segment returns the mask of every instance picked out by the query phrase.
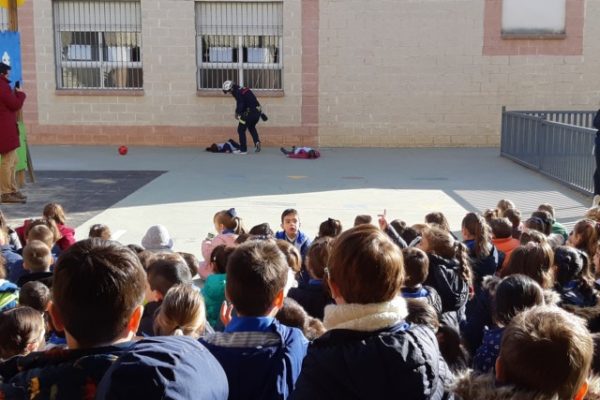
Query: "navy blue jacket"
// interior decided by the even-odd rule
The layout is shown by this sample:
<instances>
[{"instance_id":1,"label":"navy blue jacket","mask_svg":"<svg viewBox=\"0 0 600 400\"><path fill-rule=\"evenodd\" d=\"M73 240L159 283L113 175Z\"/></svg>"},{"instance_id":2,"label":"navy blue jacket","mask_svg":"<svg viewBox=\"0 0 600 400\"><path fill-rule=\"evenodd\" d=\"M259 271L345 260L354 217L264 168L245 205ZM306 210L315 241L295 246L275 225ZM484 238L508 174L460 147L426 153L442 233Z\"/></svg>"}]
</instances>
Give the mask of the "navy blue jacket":
<instances>
[{"instance_id":1,"label":"navy blue jacket","mask_svg":"<svg viewBox=\"0 0 600 400\"><path fill-rule=\"evenodd\" d=\"M214 400L226 400L228 396L228 385L225 373L217 361L210 352L194 339L184 336L169 336L148 338L138 342L128 352L124 354L109 368L98 386L96 400L134 399L155 400L186 400L191 399Z\"/></svg>"},{"instance_id":2,"label":"navy blue jacket","mask_svg":"<svg viewBox=\"0 0 600 400\"><path fill-rule=\"evenodd\" d=\"M452 396L445 393L445 387L451 379L451 374L439 351L435 333L428 327L401 323L379 331L367 332L339 329L329 331L312 343L303 364L296 388L291 398L301 400L338 399L342 400L401 399L419 400L424 399L448 399Z\"/></svg>"},{"instance_id":3,"label":"navy blue jacket","mask_svg":"<svg viewBox=\"0 0 600 400\"><path fill-rule=\"evenodd\" d=\"M307 254L311 244L312 243L309 237L302 232L303 231L298 230L297 235L295 241L289 243L294 245L300 252L303 259L305 258ZM275 239L281 240L285 240L289 242L285 233L285 231L277 231L275 235Z\"/></svg>"},{"instance_id":4,"label":"navy blue jacket","mask_svg":"<svg viewBox=\"0 0 600 400\"><path fill-rule=\"evenodd\" d=\"M260 107L260 104L257 99L253 92L249 88L243 87L234 86L231 92L233 96L236 100L236 111L235 111L237 115L244 116L245 113L255 111L257 107Z\"/></svg>"},{"instance_id":5,"label":"navy blue jacket","mask_svg":"<svg viewBox=\"0 0 600 400\"><path fill-rule=\"evenodd\" d=\"M458 324L465 318L465 306L469 298L469 283L464 280L460 274L458 261L453 259L449 260L433 254L427 253L429 260L429 274L424 284L433 287L438 293L441 299L442 305L442 311L441 322L453 327L457 330L459 329Z\"/></svg>"},{"instance_id":6,"label":"navy blue jacket","mask_svg":"<svg viewBox=\"0 0 600 400\"><path fill-rule=\"evenodd\" d=\"M432 306L439 315L442 313L442 301L439 295L435 289L429 286L424 286L420 285L416 288L409 288L405 287L401 289L401 294L403 298L408 299L421 299L425 300L428 304Z\"/></svg>"},{"instance_id":7,"label":"navy blue jacket","mask_svg":"<svg viewBox=\"0 0 600 400\"><path fill-rule=\"evenodd\" d=\"M54 348L45 352L32 353L26 356L17 356L10 359L0 365L0 374L3 382L0 386L0 398L13 399L34 399L38 400L53 399L73 399L94 398L97 384L111 365L117 360L118 356L126 352L131 347L132 342L112 346L89 349L69 350Z\"/></svg>"},{"instance_id":8,"label":"navy blue jacket","mask_svg":"<svg viewBox=\"0 0 600 400\"><path fill-rule=\"evenodd\" d=\"M308 283L300 283L299 287L289 289L288 296L298 302L310 316L322 320L324 315L324 309L326 305L333 304L334 302L323 286L323 282L310 279Z\"/></svg>"},{"instance_id":9,"label":"navy blue jacket","mask_svg":"<svg viewBox=\"0 0 600 400\"><path fill-rule=\"evenodd\" d=\"M268 321L259 328L260 323L250 330L238 330L232 329L232 324L237 324L236 318L227 326L225 332L217 332L206 336L200 340L218 360L226 373L229 384L229 400L257 400L286 399L293 390L300 371L303 359L306 353L308 342L301 331L296 328L291 328L281 324L277 321L269 318L240 318L240 320L249 319L251 324L257 320Z\"/></svg>"},{"instance_id":10,"label":"navy blue jacket","mask_svg":"<svg viewBox=\"0 0 600 400\"><path fill-rule=\"evenodd\" d=\"M21 255L14 251L11 245L4 245L0 246L0 250L6 261L7 279L12 282L16 284L20 277L28 273L23 267L23 260Z\"/></svg>"},{"instance_id":11,"label":"navy blue jacket","mask_svg":"<svg viewBox=\"0 0 600 400\"><path fill-rule=\"evenodd\" d=\"M475 243L474 239L463 242L468 247L471 264L471 268L474 276L473 283L476 293L480 290L483 279L487 276L494 275L503 261L503 256L501 260L501 253L497 250L495 246L491 245L490 246L488 255L483 257L476 257L474 249Z\"/></svg>"}]
</instances>

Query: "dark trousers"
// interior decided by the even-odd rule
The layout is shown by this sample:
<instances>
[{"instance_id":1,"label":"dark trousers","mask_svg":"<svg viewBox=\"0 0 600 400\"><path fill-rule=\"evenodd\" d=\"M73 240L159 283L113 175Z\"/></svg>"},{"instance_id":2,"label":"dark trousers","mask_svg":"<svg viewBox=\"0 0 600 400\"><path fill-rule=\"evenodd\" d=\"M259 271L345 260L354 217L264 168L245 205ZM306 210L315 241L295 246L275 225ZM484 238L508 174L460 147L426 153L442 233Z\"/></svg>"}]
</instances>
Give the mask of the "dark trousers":
<instances>
[{"instance_id":1,"label":"dark trousers","mask_svg":"<svg viewBox=\"0 0 600 400\"><path fill-rule=\"evenodd\" d=\"M596 165L596 169L593 177L594 181L594 194L596 195L600 195L600 132L596 135L595 142L595 150L594 150Z\"/></svg>"},{"instance_id":2,"label":"dark trousers","mask_svg":"<svg viewBox=\"0 0 600 400\"><path fill-rule=\"evenodd\" d=\"M240 145L240 149L243 153L247 151L246 129L250 132L254 143L255 144L260 141L257 130L256 131L256 126L259 121L260 117L260 113L257 111L253 111L241 117L238 126L238 132Z\"/></svg>"}]
</instances>

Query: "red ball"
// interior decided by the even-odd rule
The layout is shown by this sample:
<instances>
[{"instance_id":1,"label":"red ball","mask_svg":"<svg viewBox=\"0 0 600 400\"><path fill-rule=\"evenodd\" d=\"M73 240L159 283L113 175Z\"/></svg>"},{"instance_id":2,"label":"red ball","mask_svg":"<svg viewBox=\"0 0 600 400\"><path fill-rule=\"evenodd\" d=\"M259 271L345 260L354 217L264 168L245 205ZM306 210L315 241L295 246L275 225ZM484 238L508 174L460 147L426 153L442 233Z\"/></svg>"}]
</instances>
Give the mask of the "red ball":
<instances>
[{"instance_id":1,"label":"red ball","mask_svg":"<svg viewBox=\"0 0 600 400\"><path fill-rule=\"evenodd\" d=\"M126 155L128 152L128 147L126 146L120 146L118 149L119 154L122 155Z\"/></svg>"}]
</instances>

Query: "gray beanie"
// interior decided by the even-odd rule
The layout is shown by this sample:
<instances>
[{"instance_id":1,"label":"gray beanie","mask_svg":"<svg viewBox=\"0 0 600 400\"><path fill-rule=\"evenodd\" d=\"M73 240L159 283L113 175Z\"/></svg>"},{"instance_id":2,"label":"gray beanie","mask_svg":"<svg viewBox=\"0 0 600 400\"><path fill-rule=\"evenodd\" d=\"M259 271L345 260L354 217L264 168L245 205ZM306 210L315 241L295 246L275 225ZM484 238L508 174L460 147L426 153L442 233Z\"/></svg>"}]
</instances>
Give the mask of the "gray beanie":
<instances>
[{"instance_id":1,"label":"gray beanie","mask_svg":"<svg viewBox=\"0 0 600 400\"><path fill-rule=\"evenodd\" d=\"M162 225L152 225L147 231L142 239L141 243L143 247L147 250L172 250L173 242L167 229Z\"/></svg>"}]
</instances>

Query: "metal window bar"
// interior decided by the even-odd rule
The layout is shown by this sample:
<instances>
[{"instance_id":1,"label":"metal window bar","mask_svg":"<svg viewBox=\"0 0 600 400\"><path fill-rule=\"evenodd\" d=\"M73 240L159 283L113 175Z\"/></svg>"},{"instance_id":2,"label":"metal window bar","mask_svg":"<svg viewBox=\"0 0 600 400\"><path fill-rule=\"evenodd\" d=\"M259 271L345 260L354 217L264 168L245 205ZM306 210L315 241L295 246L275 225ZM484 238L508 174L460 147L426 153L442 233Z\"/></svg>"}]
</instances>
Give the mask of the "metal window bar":
<instances>
[{"instance_id":1,"label":"metal window bar","mask_svg":"<svg viewBox=\"0 0 600 400\"><path fill-rule=\"evenodd\" d=\"M232 80L241 85L264 90L279 90L283 88L282 76L283 64L282 60L283 38L283 1L261 2L242 2L238 1L218 2L198 1L196 5L197 80L198 90L211 89L220 89L224 80Z\"/></svg>"},{"instance_id":2,"label":"metal window bar","mask_svg":"<svg viewBox=\"0 0 600 400\"><path fill-rule=\"evenodd\" d=\"M502 114L501 135L501 155L529 168L537 171L581 192L588 194L593 194L593 175L596 167L594 157L592 153L596 131L591 127L596 111L509 111L503 110Z\"/></svg>"},{"instance_id":3,"label":"metal window bar","mask_svg":"<svg viewBox=\"0 0 600 400\"><path fill-rule=\"evenodd\" d=\"M8 31L9 29L8 13L8 9L4 8L0 8L0 31Z\"/></svg>"},{"instance_id":4,"label":"metal window bar","mask_svg":"<svg viewBox=\"0 0 600 400\"><path fill-rule=\"evenodd\" d=\"M141 0L94 0L90 1L76 0L53 0L53 13L55 44L56 80L58 89L134 90L143 88L142 44L141 31Z\"/></svg>"}]
</instances>

